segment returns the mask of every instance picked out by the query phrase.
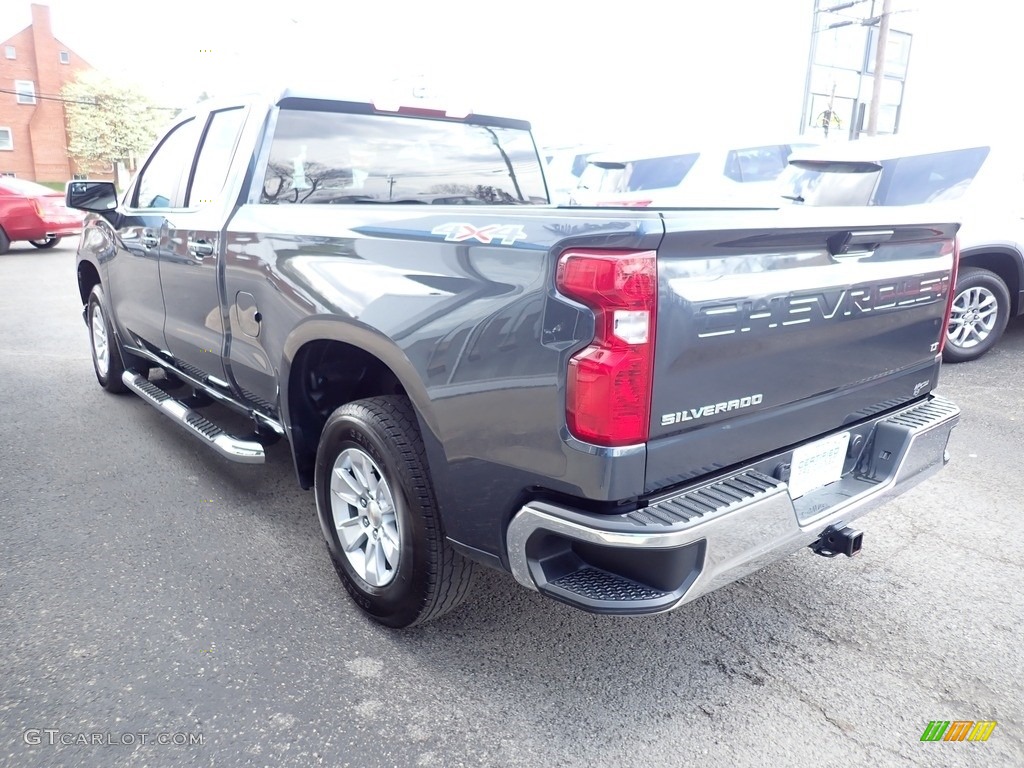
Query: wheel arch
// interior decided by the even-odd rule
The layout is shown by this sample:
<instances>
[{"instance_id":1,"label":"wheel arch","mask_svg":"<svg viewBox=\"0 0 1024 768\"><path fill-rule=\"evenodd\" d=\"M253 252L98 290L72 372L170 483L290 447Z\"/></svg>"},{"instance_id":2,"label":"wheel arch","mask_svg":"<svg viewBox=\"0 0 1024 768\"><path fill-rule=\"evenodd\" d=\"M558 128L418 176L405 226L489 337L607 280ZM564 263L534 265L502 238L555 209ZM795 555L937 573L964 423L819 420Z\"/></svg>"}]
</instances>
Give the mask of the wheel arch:
<instances>
[{"instance_id":1,"label":"wheel arch","mask_svg":"<svg viewBox=\"0 0 1024 768\"><path fill-rule=\"evenodd\" d=\"M78 262L76 271L79 291L83 306L88 303L90 294L94 286L101 283L101 279L98 267L91 261L87 259L83 259Z\"/></svg>"},{"instance_id":2,"label":"wheel arch","mask_svg":"<svg viewBox=\"0 0 1024 768\"><path fill-rule=\"evenodd\" d=\"M1017 248L1007 245L984 245L969 247L960 253L960 268L972 267L985 269L998 275L1009 288L1011 304L1010 315L1014 316L1024 313L1024 302L1021 295L1024 290L1024 255Z\"/></svg>"},{"instance_id":3,"label":"wheel arch","mask_svg":"<svg viewBox=\"0 0 1024 768\"><path fill-rule=\"evenodd\" d=\"M334 409L354 400L381 395L400 394L409 398L416 414L436 489L438 477L434 470L446 462L441 445L429 397L421 378L404 352L387 337L370 327L335 317L314 317L304 321L292 331L284 345L280 370L282 420L289 438L299 485L305 489L312 487L316 454L323 425Z\"/></svg>"}]
</instances>

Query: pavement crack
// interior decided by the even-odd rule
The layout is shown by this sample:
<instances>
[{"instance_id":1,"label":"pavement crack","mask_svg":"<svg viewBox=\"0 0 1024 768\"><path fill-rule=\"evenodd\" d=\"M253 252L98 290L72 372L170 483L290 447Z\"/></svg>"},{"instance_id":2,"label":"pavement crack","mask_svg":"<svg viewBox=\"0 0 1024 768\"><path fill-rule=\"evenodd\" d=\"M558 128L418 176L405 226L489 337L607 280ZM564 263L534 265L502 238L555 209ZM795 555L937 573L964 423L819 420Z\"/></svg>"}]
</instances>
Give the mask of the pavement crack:
<instances>
[{"instance_id":1,"label":"pavement crack","mask_svg":"<svg viewBox=\"0 0 1024 768\"><path fill-rule=\"evenodd\" d=\"M748 649L714 624L709 622L707 626L713 632L746 657L750 664L760 671L764 678L775 681L787 689L800 701L818 713L842 735L851 741L864 752L865 757L875 757L877 750L883 751L905 762L906 754L880 743L867 742L857 736L861 735L853 725L829 715L823 704L813 698L784 677L775 675ZM715 662L723 666L723 661L716 657ZM804 664L794 658L794 662L806 668Z\"/></svg>"}]
</instances>

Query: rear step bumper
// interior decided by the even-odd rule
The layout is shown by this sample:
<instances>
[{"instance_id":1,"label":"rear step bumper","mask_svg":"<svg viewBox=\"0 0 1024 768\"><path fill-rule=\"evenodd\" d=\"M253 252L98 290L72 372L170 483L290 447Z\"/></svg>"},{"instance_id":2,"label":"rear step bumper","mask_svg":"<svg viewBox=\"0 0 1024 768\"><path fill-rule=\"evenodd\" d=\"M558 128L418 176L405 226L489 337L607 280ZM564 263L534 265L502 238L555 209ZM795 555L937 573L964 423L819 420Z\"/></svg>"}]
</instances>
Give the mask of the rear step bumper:
<instances>
[{"instance_id":1,"label":"rear step bumper","mask_svg":"<svg viewBox=\"0 0 1024 768\"><path fill-rule=\"evenodd\" d=\"M824 532L838 530L941 469L949 459L946 447L951 432L959 420L959 408L946 399L934 397L858 428L867 438L855 467L836 482L806 494L795 504L786 483L763 470L789 461L789 451L739 470L650 501L647 507L622 515L598 515L540 501L530 502L515 514L507 530L507 550L511 572L522 585L558 600L595 613L644 614L670 610L755 571L780 558L819 541Z\"/></svg>"},{"instance_id":2,"label":"rear step bumper","mask_svg":"<svg viewBox=\"0 0 1024 768\"><path fill-rule=\"evenodd\" d=\"M255 464L264 463L265 459L264 447L261 443L237 438L228 434L197 412L172 397L143 376L131 371L125 371L122 377L123 382L129 389L226 458L234 462Z\"/></svg>"}]
</instances>

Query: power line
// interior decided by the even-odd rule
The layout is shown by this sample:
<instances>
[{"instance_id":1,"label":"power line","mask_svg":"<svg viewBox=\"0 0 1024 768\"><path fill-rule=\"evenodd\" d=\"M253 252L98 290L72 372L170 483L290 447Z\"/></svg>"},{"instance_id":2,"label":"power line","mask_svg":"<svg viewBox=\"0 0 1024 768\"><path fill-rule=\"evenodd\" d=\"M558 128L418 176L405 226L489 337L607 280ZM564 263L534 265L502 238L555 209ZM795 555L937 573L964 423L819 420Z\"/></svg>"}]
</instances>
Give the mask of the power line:
<instances>
[{"instance_id":1,"label":"power line","mask_svg":"<svg viewBox=\"0 0 1024 768\"><path fill-rule=\"evenodd\" d=\"M0 93L11 94L18 96L30 96L35 99L40 100L55 101L67 104L73 104L97 107L102 106L94 100L89 100L73 99L61 96L41 94L0 88ZM154 105L141 107L146 110L167 111L177 111L178 108L172 107L165 107ZM127 105L137 106L128 100L115 98L107 98L106 101Z\"/></svg>"}]
</instances>

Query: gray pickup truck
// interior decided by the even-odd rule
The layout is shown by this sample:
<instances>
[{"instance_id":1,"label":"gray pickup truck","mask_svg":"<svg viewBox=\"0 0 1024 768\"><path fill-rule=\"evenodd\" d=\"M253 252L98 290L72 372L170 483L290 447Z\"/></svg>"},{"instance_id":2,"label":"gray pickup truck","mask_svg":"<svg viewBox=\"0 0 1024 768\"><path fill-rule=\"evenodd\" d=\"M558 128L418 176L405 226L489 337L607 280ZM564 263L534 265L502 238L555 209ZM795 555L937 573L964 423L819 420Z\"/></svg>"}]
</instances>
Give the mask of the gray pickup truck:
<instances>
[{"instance_id":1,"label":"gray pickup truck","mask_svg":"<svg viewBox=\"0 0 1024 768\"><path fill-rule=\"evenodd\" d=\"M97 380L109 392L132 391L228 460L260 464L269 443L286 438L301 487L313 490L328 549L346 591L370 617L400 628L438 617L462 602L477 563L508 571L521 585L583 610L609 614L644 614L672 609L805 546L822 555L857 554L863 537L849 523L942 467L959 409L935 394L957 261L956 224L917 220L895 209L574 209L552 207L528 122L287 91L272 98L203 104L176 119L122 197L105 181L69 181L67 204L89 212L77 256L77 277ZM228 430L228 416L252 428Z\"/></svg>"}]
</instances>

